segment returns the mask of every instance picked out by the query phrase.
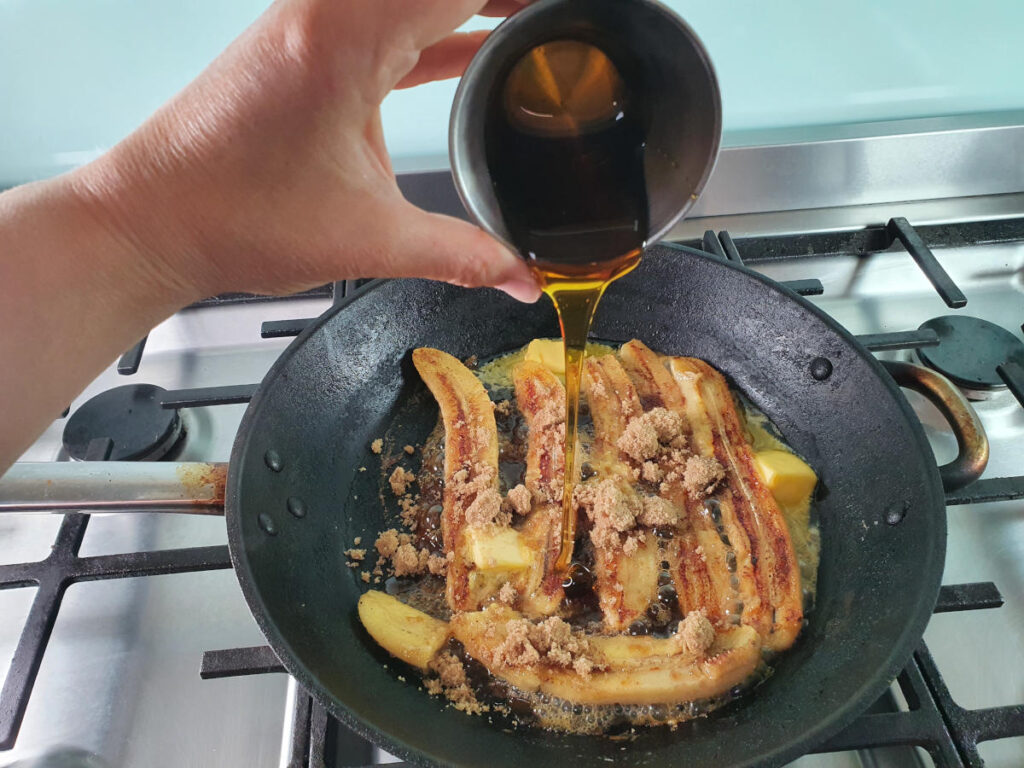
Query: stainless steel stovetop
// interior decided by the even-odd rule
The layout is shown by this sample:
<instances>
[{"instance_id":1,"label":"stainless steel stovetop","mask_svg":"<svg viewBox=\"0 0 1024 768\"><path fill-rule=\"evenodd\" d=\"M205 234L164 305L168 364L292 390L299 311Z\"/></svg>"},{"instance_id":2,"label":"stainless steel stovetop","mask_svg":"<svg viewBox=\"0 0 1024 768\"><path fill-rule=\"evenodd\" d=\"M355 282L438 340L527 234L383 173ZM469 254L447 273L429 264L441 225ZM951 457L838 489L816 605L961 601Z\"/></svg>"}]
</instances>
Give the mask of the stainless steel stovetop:
<instances>
[{"instance_id":1,"label":"stainless steel stovetop","mask_svg":"<svg viewBox=\"0 0 1024 768\"><path fill-rule=\"evenodd\" d=\"M290 766L296 686L282 673L201 681L198 668L204 651L264 644L230 569L222 570L78 583L66 592L14 749L0 753L0 765L59 765L30 762L42 755L91 756L90 766ZM973 708L1024 703L1024 500L949 507L949 542L944 584L993 581L1007 600L1002 609L935 615L924 637L957 703ZM316 316L330 305L330 299L305 299L200 308L180 312L152 332L138 373L127 378L108 368L71 405L72 412L95 394L132 381L175 389L257 383L290 340L259 338L263 321ZM856 335L912 330L929 318L952 313L904 251L866 257L840 256L757 262L753 267L779 280L818 278L825 294L810 299ZM1024 311L1024 243L944 248L935 254L970 301L962 312L991 321L1020 337ZM80 552L82 556L225 544L222 518L136 513L92 516ZM1007 392L974 405L991 441L991 460L985 477L1024 476L1024 408ZM187 435L179 460L227 461L244 404L183 410ZM0 516L0 565L41 559L47 555L61 521L57 515ZM930 764L922 750L893 748L802 757L795 764L804 768ZM24 626L35 589L0 589L0 663L6 669ZM937 411L923 398L907 392L941 464L956 455L955 440ZM1016 768L1024 763L1024 739L983 742L979 751L989 767ZM26 461L62 461L62 419L58 419L21 458ZM729 220L733 236L743 233L743 219ZM913 352L880 353L880 357L910 359Z\"/></svg>"}]
</instances>

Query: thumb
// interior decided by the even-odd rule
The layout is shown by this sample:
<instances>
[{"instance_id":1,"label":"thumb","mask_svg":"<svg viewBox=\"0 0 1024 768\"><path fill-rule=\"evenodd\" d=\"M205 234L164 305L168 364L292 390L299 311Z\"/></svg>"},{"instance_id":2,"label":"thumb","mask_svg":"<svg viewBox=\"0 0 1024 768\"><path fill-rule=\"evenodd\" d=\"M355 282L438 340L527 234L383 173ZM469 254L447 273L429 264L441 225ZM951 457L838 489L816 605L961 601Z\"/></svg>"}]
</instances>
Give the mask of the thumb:
<instances>
[{"instance_id":1,"label":"thumb","mask_svg":"<svg viewBox=\"0 0 1024 768\"><path fill-rule=\"evenodd\" d=\"M390 265L395 277L421 277L443 281L466 287L490 286L500 289L519 301L531 303L539 299L541 291L527 264L503 245L478 227L456 218L427 212L408 204L401 218L403 223L397 253L392 257Z\"/></svg>"}]
</instances>

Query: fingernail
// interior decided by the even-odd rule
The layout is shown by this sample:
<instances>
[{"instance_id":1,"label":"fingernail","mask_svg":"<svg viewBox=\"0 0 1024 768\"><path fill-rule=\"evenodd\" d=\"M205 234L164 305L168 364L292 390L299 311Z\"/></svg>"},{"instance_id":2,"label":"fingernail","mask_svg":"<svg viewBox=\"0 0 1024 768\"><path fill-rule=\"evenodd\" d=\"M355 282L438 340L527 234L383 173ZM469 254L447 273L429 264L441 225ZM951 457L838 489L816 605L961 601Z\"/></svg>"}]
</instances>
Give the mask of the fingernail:
<instances>
[{"instance_id":1,"label":"fingernail","mask_svg":"<svg viewBox=\"0 0 1024 768\"><path fill-rule=\"evenodd\" d=\"M496 286L500 290L506 293L517 300L526 303L535 303L541 295L541 291L536 282L531 279L514 278Z\"/></svg>"}]
</instances>

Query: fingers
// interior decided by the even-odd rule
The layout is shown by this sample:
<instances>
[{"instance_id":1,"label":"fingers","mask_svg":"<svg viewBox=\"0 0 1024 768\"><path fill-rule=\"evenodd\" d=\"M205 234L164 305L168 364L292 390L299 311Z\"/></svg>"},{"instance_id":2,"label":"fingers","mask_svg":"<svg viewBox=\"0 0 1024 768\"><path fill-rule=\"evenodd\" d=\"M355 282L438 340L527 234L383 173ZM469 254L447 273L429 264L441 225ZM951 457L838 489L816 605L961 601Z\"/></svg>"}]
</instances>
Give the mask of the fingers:
<instances>
[{"instance_id":1,"label":"fingers","mask_svg":"<svg viewBox=\"0 0 1024 768\"><path fill-rule=\"evenodd\" d=\"M416 276L439 280L466 287L488 286L498 288L520 301L533 302L539 298L540 290L525 262L477 227L455 218L425 212L407 203L399 217L402 222L401 232L388 265L394 277Z\"/></svg>"},{"instance_id":2,"label":"fingers","mask_svg":"<svg viewBox=\"0 0 1024 768\"><path fill-rule=\"evenodd\" d=\"M420 52L418 63L394 86L399 89L412 87L428 82L461 76L472 58L489 34L486 30L466 33L455 33Z\"/></svg>"},{"instance_id":3,"label":"fingers","mask_svg":"<svg viewBox=\"0 0 1024 768\"><path fill-rule=\"evenodd\" d=\"M490 0L477 14L481 16L498 17L503 17L511 15L529 3L532 0Z\"/></svg>"},{"instance_id":4,"label":"fingers","mask_svg":"<svg viewBox=\"0 0 1024 768\"><path fill-rule=\"evenodd\" d=\"M397 19L399 25L404 26L420 49L424 49L440 41L474 15L497 16L507 16L529 3L531 0L490 0L486 3L482 0L414 0L373 0L376 5L374 12L383 13L382 18ZM389 14L381 6L392 6Z\"/></svg>"},{"instance_id":5,"label":"fingers","mask_svg":"<svg viewBox=\"0 0 1024 768\"><path fill-rule=\"evenodd\" d=\"M372 0L374 7L373 13L381 13L381 18L394 19L393 33L403 33L395 36L397 40L405 36L417 49L422 50L440 41L482 9L485 4L483 0L401 0Z\"/></svg>"},{"instance_id":6,"label":"fingers","mask_svg":"<svg viewBox=\"0 0 1024 768\"><path fill-rule=\"evenodd\" d=\"M399 81L395 88L400 89L412 87L428 82L461 76L476 52L483 43L489 33L485 30L464 33L453 33L421 51L417 65ZM482 16L503 17L510 15L528 4L532 0L490 0L477 14Z\"/></svg>"}]
</instances>

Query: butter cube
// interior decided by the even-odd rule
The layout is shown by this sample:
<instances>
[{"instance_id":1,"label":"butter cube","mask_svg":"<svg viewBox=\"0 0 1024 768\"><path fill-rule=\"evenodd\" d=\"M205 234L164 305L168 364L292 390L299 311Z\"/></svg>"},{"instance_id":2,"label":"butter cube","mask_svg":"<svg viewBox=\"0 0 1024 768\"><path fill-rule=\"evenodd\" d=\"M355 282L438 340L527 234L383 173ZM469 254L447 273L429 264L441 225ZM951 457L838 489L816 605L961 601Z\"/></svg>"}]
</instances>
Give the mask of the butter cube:
<instances>
[{"instance_id":1,"label":"butter cube","mask_svg":"<svg viewBox=\"0 0 1024 768\"><path fill-rule=\"evenodd\" d=\"M766 450L755 453L755 461L759 471L777 502L787 506L796 506L808 500L817 482L817 477L814 471L800 458L786 451L778 450Z\"/></svg>"},{"instance_id":2,"label":"butter cube","mask_svg":"<svg viewBox=\"0 0 1024 768\"><path fill-rule=\"evenodd\" d=\"M532 565L532 553L519 532L510 528L471 529L467 532L470 548L470 555L477 569L483 571L501 571L506 572L526 569Z\"/></svg>"},{"instance_id":3,"label":"butter cube","mask_svg":"<svg viewBox=\"0 0 1024 768\"><path fill-rule=\"evenodd\" d=\"M564 352L564 345L561 339L534 339L528 345L525 355L526 359L540 363L557 375L564 375L565 371Z\"/></svg>"}]
</instances>

